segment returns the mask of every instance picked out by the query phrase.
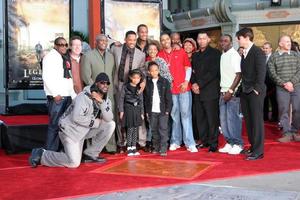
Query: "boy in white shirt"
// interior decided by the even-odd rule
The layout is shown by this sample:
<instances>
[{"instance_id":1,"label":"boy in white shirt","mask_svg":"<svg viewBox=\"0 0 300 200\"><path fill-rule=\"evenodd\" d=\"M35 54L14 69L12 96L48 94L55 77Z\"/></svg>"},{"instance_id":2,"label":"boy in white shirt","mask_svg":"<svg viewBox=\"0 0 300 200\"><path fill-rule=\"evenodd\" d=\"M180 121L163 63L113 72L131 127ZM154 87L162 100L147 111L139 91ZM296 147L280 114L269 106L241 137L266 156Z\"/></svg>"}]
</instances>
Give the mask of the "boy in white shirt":
<instances>
[{"instance_id":1,"label":"boy in white shirt","mask_svg":"<svg viewBox=\"0 0 300 200\"><path fill-rule=\"evenodd\" d=\"M144 94L145 109L147 117L150 121L150 126L152 134L153 144L153 149L152 153L160 153L161 156L167 156L168 140L169 138L168 133L168 129L169 113L171 112L172 104L172 97L170 89L170 84L167 79L164 78L159 75L159 65L155 62L149 62L148 67L148 71L151 77L148 77Z\"/></svg>"}]
</instances>

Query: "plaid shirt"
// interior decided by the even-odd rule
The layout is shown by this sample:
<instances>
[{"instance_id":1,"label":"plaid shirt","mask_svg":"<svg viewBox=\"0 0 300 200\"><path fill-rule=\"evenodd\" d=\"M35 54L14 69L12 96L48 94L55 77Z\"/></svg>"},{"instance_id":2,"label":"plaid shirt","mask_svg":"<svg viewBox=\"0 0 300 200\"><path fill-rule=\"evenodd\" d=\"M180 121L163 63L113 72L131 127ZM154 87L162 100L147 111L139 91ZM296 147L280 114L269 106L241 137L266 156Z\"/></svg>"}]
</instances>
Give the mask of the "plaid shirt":
<instances>
[{"instance_id":1,"label":"plaid shirt","mask_svg":"<svg viewBox=\"0 0 300 200\"><path fill-rule=\"evenodd\" d=\"M281 86L285 83L288 82L292 82L294 86L300 85L300 54L294 51L290 51L290 53L286 53L286 52L282 53L279 51L277 51L273 54L272 54L268 62L268 67L270 76L274 81L277 85Z\"/></svg>"}]
</instances>

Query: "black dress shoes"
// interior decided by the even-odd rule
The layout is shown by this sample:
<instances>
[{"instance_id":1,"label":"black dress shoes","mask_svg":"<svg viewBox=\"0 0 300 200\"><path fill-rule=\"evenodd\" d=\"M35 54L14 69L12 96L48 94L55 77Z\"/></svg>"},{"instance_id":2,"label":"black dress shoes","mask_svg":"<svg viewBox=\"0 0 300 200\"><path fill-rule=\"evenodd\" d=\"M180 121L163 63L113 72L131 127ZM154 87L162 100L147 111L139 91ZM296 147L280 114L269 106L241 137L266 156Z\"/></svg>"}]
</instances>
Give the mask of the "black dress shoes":
<instances>
[{"instance_id":1,"label":"black dress shoes","mask_svg":"<svg viewBox=\"0 0 300 200\"><path fill-rule=\"evenodd\" d=\"M264 154L259 154L261 155L256 154L253 154L249 155L247 158L246 156L246 160L256 160L264 158Z\"/></svg>"},{"instance_id":2,"label":"black dress shoes","mask_svg":"<svg viewBox=\"0 0 300 200\"><path fill-rule=\"evenodd\" d=\"M31 156L29 158L29 164L33 167L31 168L36 168L37 166L41 164L41 158L45 149L41 148L34 148L36 149L32 149Z\"/></svg>"},{"instance_id":3,"label":"black dress shoes","mask_svg":"<svg viewBox=\"0 0 300 200\"><path fill-rule=\"evenodd\" d=\"M145 152L151 152L153 149L152 143L148 141L147 140L146 145L144 149Z\"/></svg>"},{"instance_id":4,"label":"black dress shoes","mask_svg":"<svg viewBox=\"0 0 300 200\"><path fill-rule=\"evenodd\" d=\"M196 147L198 149L206 148L210 146L207 144L200 143L202 144L197 144Z\"/></svg>"},{"instance_id":5,"label":"black dress shoes","mask_svg":"<svg viewBox=\"0 0 300 200\"><path fill-rule=\"evenodd\" d=\"M210 147L208 151L209 152L213 152L211 153L217 152L218 148L216 147Z\"/></svg>"},{"instance_id":6,"label":"black dress shoes","mask_svg":"<svg viewBox=\"0 0 300 200\"><path fill-rule=\"evenodd\" d=\"M126 146L120 146L119 145L118 150L117 152L121 154L125 153L126 151Z\"/></svg>"},{"instance_id":7,"label":"black dress shoes","mask_svg":"<svg viewBox=\"0 0 300 200\"><path fill-rule=\"evenodd\" d=\"M250 156L252 154L252 150L250 149L243 149L241 153L242 154L247 155L245 156Z\"/></svg>"},{"instance_id":8,"label":"black dress shoes","mask_svg":"<svg viewBox=\"0 0 300 200\"><path fill-rule=\"evenodd\" d=\"M149 146L146 145L143 150L145 151L143 152L152 152L152 148L153 147Z\"/></svg>"},{"instance_id":9,"label":"black dress shoes","mask_svg":"<svg viewBox=\"0 0 300 200\"><path fill-rule=\"evenodd\" d=\"M102 163L106 162L106 159L102 157L94 157L83 154L82 157L82 163Z\"/></svg>"}]
</instances>

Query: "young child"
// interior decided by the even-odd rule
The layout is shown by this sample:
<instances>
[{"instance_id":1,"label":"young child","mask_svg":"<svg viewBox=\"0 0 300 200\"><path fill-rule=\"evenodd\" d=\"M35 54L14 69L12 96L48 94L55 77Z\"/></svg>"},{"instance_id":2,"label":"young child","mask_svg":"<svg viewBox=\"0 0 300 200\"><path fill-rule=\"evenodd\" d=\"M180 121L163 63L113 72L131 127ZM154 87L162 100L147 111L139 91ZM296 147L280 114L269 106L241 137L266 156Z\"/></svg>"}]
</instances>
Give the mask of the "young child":
<instances>
[{"instance_id":1,"label":"young child","mask_svg":"<svg viewBox=\"0 0 300 200\"><path fill-rule=\"evenodd\" d=\"M125 84L124 85L121 92L119 102L119 106L120 118L122 122L122 126L126 128L127 136L127 156L133 156L140 155L136 148L137 139L138 135L138 130L142 123L143 113L143 94L139 92L140 88L139 85L141 81L142 77L142 73L139 69L134 69L129 72L129 83Z\"/></svg>"},{"instance_id":2,"label":"young child","mask_svg":"<svg viewBox=\"0 0 300 200\"><path fill-rule=\"evenodd\" d=\"M144 92L145 100L145 108L148 119L150 119L150 126L152 134L153 149L152 153L160 153L161 156L167 156L168 141L169 137L168 130L169 113L171 112L172 104L172 97L170 89L170 84L168 80L164 78L159 75L159 65L155 62L151 61L148 65L148 69L150 76L147 80L146 87Z\"/></svg>"}]
</instances>

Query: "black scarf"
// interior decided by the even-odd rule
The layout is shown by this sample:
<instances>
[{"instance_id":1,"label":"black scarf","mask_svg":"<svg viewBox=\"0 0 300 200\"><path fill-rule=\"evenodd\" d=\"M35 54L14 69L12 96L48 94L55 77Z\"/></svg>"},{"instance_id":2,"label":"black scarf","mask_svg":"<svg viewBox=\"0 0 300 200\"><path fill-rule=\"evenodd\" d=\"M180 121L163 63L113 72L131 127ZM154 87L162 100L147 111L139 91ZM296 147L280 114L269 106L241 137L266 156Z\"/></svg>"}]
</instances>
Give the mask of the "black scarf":
<instances>
[{"instance_id":1,"label":"black scarf","mask_svg":"<svg viewBox=\"0 0 300 200\"><path fill-rule=\"evenodd\" d=\"M87 92L83 93L90 98L92 100L93 104L93 114L95 118L100 118L101 110L96 100L92 98L91 94ZM91 89L91 93L93 91L95 91Z\"/></svg>"},{"instance_id":2,"label":"black scarf","mask_svg":"<svg viewBox=\"0 0 300 200\"><path fill-rule=\"evenodd\" d=\"M64 74L64 78L68 78L66 79L72 78L71 67L71 61L70 57L66 55L62 55L63 63Z\"/></svg>"},{"instance_id":3,"label":"black scarf","mask_svg":"<svg viewBox=\"0 0 300 200\"><path fill-rule=\"evenodd\" d=\"M129 54L130 58L129 59L129 70L133 69L132 68L133 59L135 48L131 49L130 49L125 45L123 45L121 57L119 68L118 74L118 78L120 82L124 82L125 65L126 61L127 54Z\"/></svg>"}]
</instances>

